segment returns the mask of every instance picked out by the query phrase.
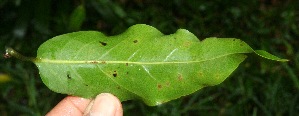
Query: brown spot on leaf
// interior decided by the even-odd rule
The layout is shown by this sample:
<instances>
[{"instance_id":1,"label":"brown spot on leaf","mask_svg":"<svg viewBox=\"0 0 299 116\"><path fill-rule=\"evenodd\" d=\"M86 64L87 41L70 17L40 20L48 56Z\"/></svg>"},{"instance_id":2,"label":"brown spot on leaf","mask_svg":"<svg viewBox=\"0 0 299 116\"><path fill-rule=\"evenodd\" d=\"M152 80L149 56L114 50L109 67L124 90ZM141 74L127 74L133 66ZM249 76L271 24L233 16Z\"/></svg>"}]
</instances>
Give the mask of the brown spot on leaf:
<instances>
[{"instance_id":1,"label":"brown spot on leaf","mask_svg":"<svg viewBox=\"0 0 299 116\"><path fill-rule=\"evenodd\" d=\"M135 43L136 43L139 41L137 40L132 41Z\"/></svg>"},{"instance_id":2,"label":"brown spot on leaf","mask_svg":"<svg viewBox=\"0 0 299 116\"><path fill-rule=\"evenodd\" d=\"M203 75L202 71L201 73L200 71L198 74L199 77L202 77Z\"/></svg>"},{"instance_id":3,"label":"brown spot on leaf","mask_svg":"<svg viewBox=\"0 0 299 116\"><path fill-rule=\"evenodd\" d=\"M103 61L100 63L105 64L106 64L106 61Z\"/></svg>"},{"instance_id":4,"label":"brown spot on leaf","mask_svg":"<svg viewBox=\"0 0 299 116\"><path fill-rule=\"evenodd\" d=\"M121 89L121 87L119 86L115 87L118 89Z\"/></svg>"},{"instance_id":5,"label":"brown spot on leaf","mask_svg":"<svg viewBox=\"0 0 299 116\"><path fill-rule=\"evenodd\" d=\"M96 61L91 61L90 63L94 64L98 64L100 62Z\"/></svg>"},{"instance_id":6,"label":"brown spot on leaf","mask_svg":"<svg viewBox=\"0 0 299 116\"><path fill-rule=\"evenodd\" d=\"M99 41L100 44L104 46L108 45L107 44L106 42Z\"/></svg>"},{"instance_id":7,"label":"brown spot on leaf","mask_svg":"<svg viewBox=\"0 0 299 116\"><path fill-rule=\"evenodd\" d=\"M178 74L178 80L181 81L183 79L182 74Z\"/></svg>"},{"instance_id":8,"label":"brown spot on leaf","mask_svg":"<svg viewBox=\"0 0 299 116\"><path fill-rule=\"evenodd\" d=\"M191 42L189 41L187 41L183 43L184 48L185 47L189 47L191 44Z\"/></svg>"},{"instance_id":9,"label":"brown spot on leaf","mask_svg":"<svg viewBox=\"0 0 299 116\"><path fill-rule=\"evenodd\" d=\"M128 66L128 63L125 63L126 66Z\"/></svg>"},{"instance_id":10,"label":"brown spot on leaf","mask_svg":"<svg viewBox=\"0 0 299 116\"><path fill-rule=\"evenodd\" d=\"M162 87L161 83L160 85L159 83L157 87L159 88L157 89L159 89L163 88Z\"/></svg>"}]
</instances>

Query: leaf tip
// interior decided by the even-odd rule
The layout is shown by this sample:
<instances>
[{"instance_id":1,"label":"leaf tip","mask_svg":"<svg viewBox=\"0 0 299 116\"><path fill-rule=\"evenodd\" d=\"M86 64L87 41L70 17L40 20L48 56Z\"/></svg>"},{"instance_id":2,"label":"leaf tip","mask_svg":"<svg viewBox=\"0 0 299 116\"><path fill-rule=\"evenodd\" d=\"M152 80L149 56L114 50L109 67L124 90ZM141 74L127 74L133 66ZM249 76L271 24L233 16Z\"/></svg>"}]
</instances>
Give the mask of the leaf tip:
<instances>
[{"instance_id":1,"label":"leaf tip","mask_svg":"<svg viewBox=\"0 0 299 116\"><path fill-rule=\"evenodd\" d=\"M258 50L254 51L256 54L262 57L267 59L276 61L285 62L290 61L287 59L283 59L273 55L263 50Z\"/></svg>"}]
</instances>

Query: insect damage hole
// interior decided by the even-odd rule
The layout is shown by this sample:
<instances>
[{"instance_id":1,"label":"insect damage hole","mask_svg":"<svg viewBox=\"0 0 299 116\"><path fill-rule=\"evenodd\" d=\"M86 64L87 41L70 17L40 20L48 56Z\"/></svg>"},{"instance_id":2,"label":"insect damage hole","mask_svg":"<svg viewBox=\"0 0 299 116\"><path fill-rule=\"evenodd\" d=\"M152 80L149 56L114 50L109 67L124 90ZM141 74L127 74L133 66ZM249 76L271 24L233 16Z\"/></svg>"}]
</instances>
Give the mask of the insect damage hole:
<instances>
[{"instance_id":1,"label":"insect damage hole","mask_svg":"<svg viewBox=\"0 0 299 116\"><path fill-rule=\"evenodd\" d=\"M114 71L112 75L113 77L117 77L118 73L117 75L117 71Z\"/></svg>"},{"instance_id":2,"label":"insect damage hole","mask_svg":"<svg viewBox=\"0 0 299 116\"><path fill-rule=\"evenodd\" d=\"M68 80L72 79L72 78L69 71L67 73L67 78Z\"/></svg>"},{"instance_id":3,"label":"insect damage hole","mask_svg":"<svg viewBox=\"0 0 299 116\"><path fill-rule=\"evenodd\" d=\"M107 44L106 42L99 41L100 44L104 46L108 45Z\"/></svg>"}]
</instances>

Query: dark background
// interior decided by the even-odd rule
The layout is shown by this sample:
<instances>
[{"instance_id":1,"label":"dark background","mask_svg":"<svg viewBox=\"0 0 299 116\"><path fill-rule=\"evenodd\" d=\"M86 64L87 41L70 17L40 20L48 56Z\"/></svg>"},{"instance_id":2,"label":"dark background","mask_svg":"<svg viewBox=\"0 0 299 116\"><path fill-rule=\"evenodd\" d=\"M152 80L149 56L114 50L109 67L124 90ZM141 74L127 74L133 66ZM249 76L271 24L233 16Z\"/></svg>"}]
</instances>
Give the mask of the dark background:
<instances>
[{"instance_id":1,"label":"dark background","mask_svg":"<svg viewBox=\"0 0 299 116\"><path fill-rule=\"evenodd\" d=\"M41 44L47 40L57 35L80 30L97 30L103 32L108 35L115 35L122 32L132 25L142 23L150 25L155 27L165 34L169 34L174 33L177 29L182 28L186 29L193 33L201 40L207 37L232 37L241 39L247 43L255 49L263 49L271 53L280 57L289 59L291 61L284 63L264 60L252 55L244 62L240 66L229 78L219 85L205 88L193 94L167 103L156 107L151 107L145 106L141 101L129 101L123 102L124 114L129 115L241 115L274 115L278 116L285 115L294 115L299 114L299 83L298 79L299 71L299 55L298 51L299 41L299 0L249 0L245 1L237 0L216 0L212 1L202 0L175 0L171 1L161 0L0 0L0 48L1 54L5 54L5 46L10 46L26 56L36 56L36 51ZM26 62L12 58L10 59L5 59L1 57L0 66L0 116L13 115L43 115L56 105L60 100L66 96L52 92L42 83L35 65L30 62Z\"/></svg>"}]
</instances>

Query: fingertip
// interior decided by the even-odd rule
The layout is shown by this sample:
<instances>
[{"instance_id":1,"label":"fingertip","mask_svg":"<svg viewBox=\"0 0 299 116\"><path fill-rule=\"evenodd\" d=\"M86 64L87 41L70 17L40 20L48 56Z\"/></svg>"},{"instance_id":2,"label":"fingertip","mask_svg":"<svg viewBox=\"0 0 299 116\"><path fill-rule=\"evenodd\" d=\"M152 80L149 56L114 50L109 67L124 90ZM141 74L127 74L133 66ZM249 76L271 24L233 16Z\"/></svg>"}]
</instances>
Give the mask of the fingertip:
<instances>
[{"instance_id":1,"label":"fingertip","mask_svg":"<svg viewBox=\"0 0 299 116\"><path fill-rule=\"evenodd\" d=\"M109 93L101 93L92 101L86 110L85 115L95 115L112 116L122 116L123 114L122 107L121 103L118 98L113 95Z\"/></svg>"},{"instance_id":2,"label":"fingertip","mask_svg":"<svg viewBox=\"0 0 299 116\"><path fill-rule=\"evenodd\" d=\"M71 116L82 115L86 107L90 101L91 100L83 98L72 96L68 96L65 98L54 107L51 111L46 114L48 116Z\"/></svg>"}]
</instances>

